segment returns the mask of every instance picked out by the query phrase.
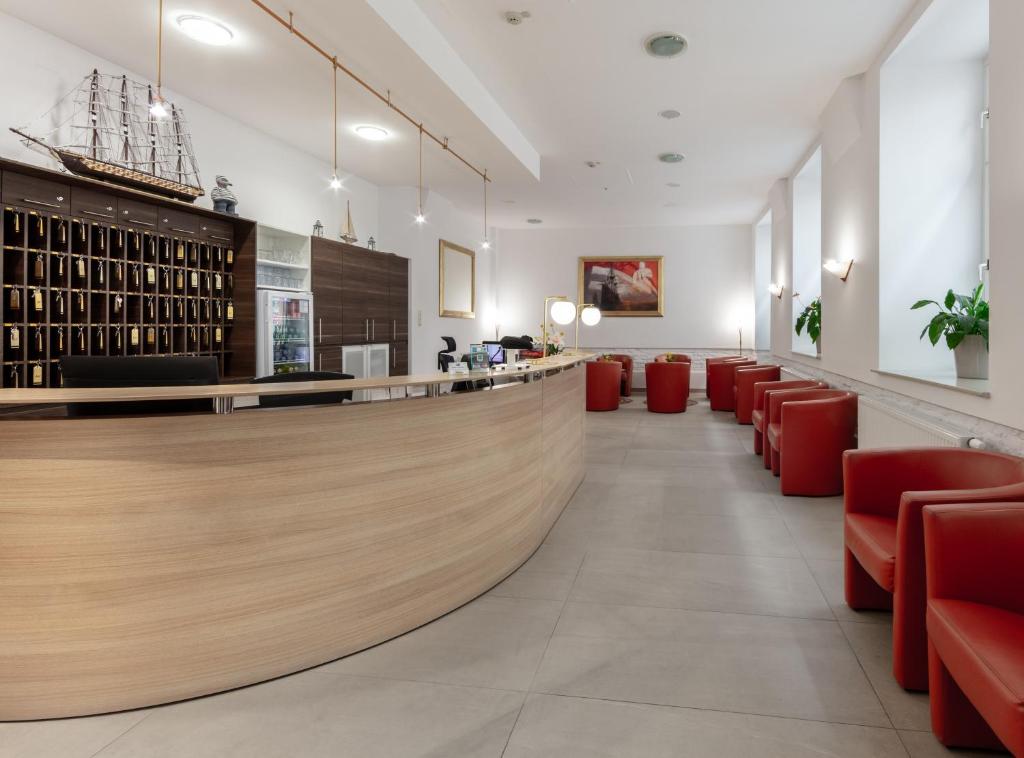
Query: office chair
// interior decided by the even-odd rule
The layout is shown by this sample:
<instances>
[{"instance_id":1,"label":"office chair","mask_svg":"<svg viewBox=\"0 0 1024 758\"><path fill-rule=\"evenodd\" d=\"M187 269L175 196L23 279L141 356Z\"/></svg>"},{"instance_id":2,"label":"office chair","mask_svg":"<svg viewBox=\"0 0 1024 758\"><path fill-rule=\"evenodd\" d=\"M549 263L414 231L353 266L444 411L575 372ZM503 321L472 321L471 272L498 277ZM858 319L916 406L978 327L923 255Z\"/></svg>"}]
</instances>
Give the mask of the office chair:
<instances>
[{"instance_id":1,"label":"office chair","mask_svg":"<svg viewBox=\"0 0 1024 758\"><path fill-rule=\"evenodd\" d=\"M443 336L440 338L445 342L446 348L438 353L438 371L447 372L450 364L456 361L453 354L456 349L456 343L453 337Z\"/></svg>"},{"instance_id":2,"label":"office chair","mask_svg":"<svg viewBox=\"0 0 1024 758\"><path fill-rule=\"evenodd\" d=\"M352 401L352 390L345 391L327 391L296 395L273 395L259 396L259 403L261 408L271 407L275 408L324 404L339 404L346 400ZM317 371L305 371L261 377L252 380L251 384L263 384L287 382L299 382L353 379L354 375L336 372Z\"/></svg>"}]
</instances>

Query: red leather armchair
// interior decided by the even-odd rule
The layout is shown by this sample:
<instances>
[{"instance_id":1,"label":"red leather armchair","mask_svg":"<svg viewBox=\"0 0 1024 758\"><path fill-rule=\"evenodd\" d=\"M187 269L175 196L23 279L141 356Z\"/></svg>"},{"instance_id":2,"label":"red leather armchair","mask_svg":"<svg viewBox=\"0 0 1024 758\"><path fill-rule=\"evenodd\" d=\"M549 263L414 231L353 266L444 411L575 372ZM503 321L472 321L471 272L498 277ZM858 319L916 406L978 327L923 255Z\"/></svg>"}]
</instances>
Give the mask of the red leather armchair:
<instances>
[{"instance_id":1,"label":"red leather armchair","mask_svg":"<svg viewBox=\"0 0 1024 758\"><path fill-rule=\"evenodd\" d=\"M767 424L765 422L766 410L766 400L772 391L792 389L798 389L815 388L824 389L829 386L824 382L808 380L785 380L787 381L759 382L754 383L751 418L754 428L754 449L755 455L763 455L765 460L765 468L770 468L770 446L766 446L764 442Z\"/></svg>"},{"instance_id":2,"label":"red leather armchair","mask_svg":"<svg viewBox=\"0 0 1024 758\"><path fill-rule=\"evenodd\" d=\"M706 376L710 378L711 369L712 365L728 361L742 361L747 359L741 356L718 356L714 357L710 357L705 360L706 368ZM709 399L711 395L711 387L709 379L706 381L705 394Z\"/></svg>"},{"instance_id":3,"label":"red leather armchair","mask_svg":"<svg viewBox=\"0 0 1024 758\"><path fill-rule=\"evenodd\" d=\"M947 746L1009 750L1014 756L1024 756L1024 557L1024 506L1019 503L927 506L923 513L927 585L927 626L929 642L930 697L932 728L940 742Z\"/></svg>"},{"instance_id":4,"label":"red leather armchair","mask_svg":"<svg viewBox=\"0 0 1024 758\"><path fill-rule=\"evenodd\" d=\"M857 395L848 391L823 389L797 389L772 392L769 398L767 441L771 445L772 472L780 476L780 488L783 495L824 496L840 494L843 490L843 452L856 447Z\"/></svg>"},{"instance_id":5,"label":"red leather armchair","mask_svg":"<svg viewBox=\"0 0 1024 758\"><path fill-rule=\"evenodd\" d=\"M780 377L780 367L776 365L759 365L757 366L736 368L734 386L734 409L738 424L748 425L753 423L752 416L754 405L754 385L758 382L778 381Z\"/></svg>"},{"instance_id":6,"label":"red leather armchair","mask_svg":"<svg viewBox=\"0 0 1024 758\"><path fill-rule=\"evenodd\" d=\"M734 385L736 369L742 366L755 366L757 361L744 359L735 359L710 364L707 368L707 381L711 410L728 411L734 411L735 395Z\"/></svg>"},{"instance_id":7,"label":"red leather armchair","mask_svg":"<svg viewBox=\"0 0 1024 758\"><path fill-rule=\"evenodd\" d=\"M599 359L606 362L618 362L621 366L620 395L624 397L630 397L632 393L633 365L633 360L629 355L623 354L606 354Z\"/></svg>"},{"instance_id":8,"label":"red leather armchair","mask_svg":"<svg viewBox=\"0 0 1024 758\"><path fill-rule=\"evenodd\" d=\"M645 365L647 392L647 411L661 413L685 413L689 394L690 374L691 363L682 361L652 362Z\"/></svg>"},{"instance_id":9,"label":"red leather armchair","mask_svg":"<svg viewBox=\"0 0 1024 758\"><path fill-rule=\"evenodd\" d=\"M1024 498L1024 459L997 453L955 448L910 448L898 449L850 451L844 455L844 489L845 594L847 604L854 609L893 609L893 676L907 690L928 690L924 541L922 511L926 505L949 503L987 503Z\"/></svg>"},{"instance_id":10,"label":"red leather armchair","mask_svg":"<svg viewBox=\"0 0 1024 758\"><path fill-rule=\"evenodd\" d=\"M690 355L678 353L663 353L658 355L654 358L654 362L659 363L668 363L679 362L692 363Z\"/></svg>"},{"instance_id":11,"label":"red leather armchair","mask_svg":"<svg viewBox=\"0 0 1024 758\"><path fill-rule=\"evenodd\" d=\"M619 409L619 396L622 368L621 364L617 362L602 360L586 362L586 411L611 411Z\"/></svg>"}]
</instances>

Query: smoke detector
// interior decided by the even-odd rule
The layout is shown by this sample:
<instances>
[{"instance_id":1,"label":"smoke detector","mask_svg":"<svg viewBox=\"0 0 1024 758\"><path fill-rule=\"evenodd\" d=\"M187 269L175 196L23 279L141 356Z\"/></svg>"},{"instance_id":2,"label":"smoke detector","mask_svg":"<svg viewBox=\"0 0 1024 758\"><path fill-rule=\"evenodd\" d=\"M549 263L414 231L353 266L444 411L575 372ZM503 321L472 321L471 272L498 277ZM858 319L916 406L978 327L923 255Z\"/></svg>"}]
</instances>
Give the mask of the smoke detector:
<instances>
[{"instance_id":1,"label":"smoke detector","mask_svg":"<svg viewBox=\"0 0 1024 758\"><path fill-rule=\"evenodd\" d=\"M673 109L667 109L659 112L658 115L664 119L669 120L675 119L680 117L681 113L677 110Z\"/></svg>"},{"instance_id":2,"label":"smoke detector","mask_svg":"<svg viewBox=\"0 0 1024 758\"><path fill-rule=\"evenodd\" d=\"M672 58L680 55L688 49L688 42L686 38L676 33L668 32L659 32L648 37L644 42L643 47L651 56L661 58Z\"/></svg>"},{"instance_id":3,"label":"smoke detector","mask_svg":"<svg viewBox=\"0 0 1024 758\"><path fill-rule=\"evenodd\" d=\"M505 12L504 17L507 24L514 26L518 26L525 20L531 17L530 11L509 11Z\"/></svg>"},{"instance_id":4,"label":"smoke detector","mask_svg":"<svg viewBox=\"0 0 1024 758\"><path fill-rule=\"evenodd\" d=\"M601 161L588 160L584 162L586 166L593 169L601 165Z\"/></svg>"},{"instance_id":5,"label":"smoke detector","mask_svg":"<svg viewBox=\"0 0 1024 758\"><path fill-rule=\"evenodd\" d=\"M685 160L684 154L673 152L659 154L658 159L662 162L672 164L680 163Z\"/></svg>"}]
</instances>

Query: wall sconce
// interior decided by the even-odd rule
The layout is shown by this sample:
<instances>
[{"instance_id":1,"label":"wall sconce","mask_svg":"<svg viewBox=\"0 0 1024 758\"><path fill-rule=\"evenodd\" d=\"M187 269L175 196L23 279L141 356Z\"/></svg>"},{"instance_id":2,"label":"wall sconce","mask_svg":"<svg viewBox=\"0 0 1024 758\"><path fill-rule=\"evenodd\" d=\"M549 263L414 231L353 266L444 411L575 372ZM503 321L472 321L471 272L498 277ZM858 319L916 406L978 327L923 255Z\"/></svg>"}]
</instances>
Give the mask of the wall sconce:
<instances>
[{"instance_id":1,"label":"wall sconce","mask_svg":"<svg viewBox=\"0 0 1024 758\"><path fill-rule=\"evenodd\" d=\"M574 352L579 353L579 325L581 320L586 326L593 326L600 322L602 315L599 309L594 305L585 303L581 303L576 305L577 313L575 327L575 343Z\"/></svg>"},{"instance_id":2,"label":"wall sconce","mask_svg":"<svg viewBox=\"0 0 1024 758\"><path fill-rule=\"evenodd\" d=\"M853 264L853 259L848 259L840 261L833 259L828 259L823 264L823 268L830 273L838 277L841 281L846 282Z\"/></svg>"},{"instance_id":3,"label":"wall sconce","mask_svg":"<svg viewBox=\"0 0 1024 758\"><path fill-rule=\"evenodd\" d=\"M771 283L768 288L770 293L776 298L781 299L784 291L784 285L775 283Z\"/></svg>"}]
</instances>

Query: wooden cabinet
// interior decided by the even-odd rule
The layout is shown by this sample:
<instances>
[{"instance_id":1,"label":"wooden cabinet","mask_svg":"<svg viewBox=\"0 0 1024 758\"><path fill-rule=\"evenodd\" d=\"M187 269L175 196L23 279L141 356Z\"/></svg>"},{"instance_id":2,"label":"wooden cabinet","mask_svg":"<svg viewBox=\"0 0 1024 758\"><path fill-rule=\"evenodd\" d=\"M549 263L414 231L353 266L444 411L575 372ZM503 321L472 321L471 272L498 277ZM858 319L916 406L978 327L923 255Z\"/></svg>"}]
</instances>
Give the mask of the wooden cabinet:
<instances>
[{"instance_id":1,"label":"wooden cabinet","mask_svg":"<svg viewBox=\"0 0 1024 758\"><path fill-rule=\"evenodd\" d=\"M347 344L359 344L389 340L388 274L387 257L379 253L345 245L342 250L342 343Z\"/></svg>"},{"instance_id":2,"label":"wooden cabinet","mask_svg":"<svg viewBox=\"0 0 1024 758\"><path fill-rule=\"evenodd\" d=\"M340 345L342 341L342 268L341 252L336 244L322 238L314 237L311 246L311 259L312 289L314 297L314 343L317 347L329 345ZM340 351L337 364L340 372Z\"/></svg>"},{"instance_id":3,"label":"wooden cabinet","mask_svg":"<svg viewBox=\"0 0 1024 758\"><path fill-rule=\"evenodd\" d=\"M315 369L319 371L342 372L342 346L338 345L326 345L317 349L316 354Z\"/></svg>"},{"instance_id":4,"label":"wooden cabinet","mask_svg":"<svg viewBox=\"0 0 1024 758\"><path fill-rule=\"evenodd\" d=\"M398 256L390 256L388 260L388 304L390 324L390 333L389 340L393 342L408 340L408 316L409 300L408 296L409 280L409 260Z\"/></svg>"},{"instance_id":5,"label":"wooden cabinet","mask_svg":"<svg viewBox=\"0 0 1024 758\"><path fill-rule=\"evenodd\" d=\"M403 376L408 374L408 341L399 341L391 343L390 348L390 376Z\"/></svg>"}]
</instances>

